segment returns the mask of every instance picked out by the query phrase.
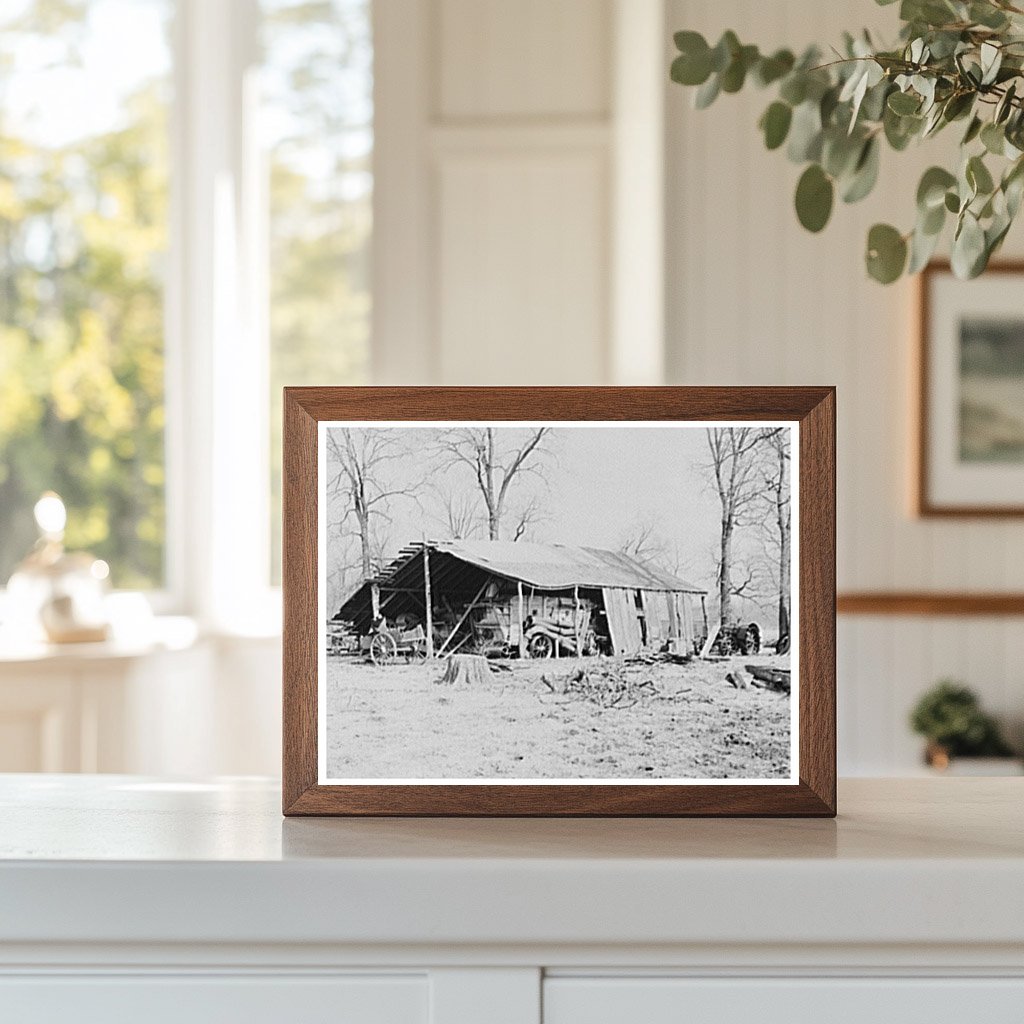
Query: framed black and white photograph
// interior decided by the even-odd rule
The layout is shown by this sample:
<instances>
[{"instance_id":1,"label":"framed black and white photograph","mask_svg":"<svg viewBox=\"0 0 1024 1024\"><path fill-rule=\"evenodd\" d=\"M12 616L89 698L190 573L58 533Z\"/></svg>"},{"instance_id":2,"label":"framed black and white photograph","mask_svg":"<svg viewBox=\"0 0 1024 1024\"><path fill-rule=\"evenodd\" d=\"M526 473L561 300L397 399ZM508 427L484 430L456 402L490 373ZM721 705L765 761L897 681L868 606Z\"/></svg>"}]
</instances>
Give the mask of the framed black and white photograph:
<instances>
[{"instance_id":1,"label":"framed black and white photograph","mask_svg":"<svg viewBox=\"0 0 1024 1024\"><path fill-rule=\"evenodd\" d=\"M935 263L921 275L919 331L919 395L917 465L917 510L921 516L1024 516L1024 313L1020 298L1024 277L1024 265L1010 263L992 264L983 278L963 281L955 277L947 264Z\"/></svg>"},{"instance_id":2,"label":"framed black and white photograph","mask_svg":"<svg viewBox=\"0 0 1024 1024\"><path fill-rule=\"evenodd\" d=\"M286 682L301 688L316 746L303 731L301 754L309 813L741 813L828 813L829 796L807 786L807 752L831 744L834 727L807 719L806 710L832 693L832 594L807 597L808 568L822 562L821 530L831 537L830 489L810 499L799 481L821 470L831 482L831 448L804 434L804 418L831 405L831 392L814 388L798 409L785 409L801 389L786 389L778 411L736 410L734 389L533 389L448 389L434 392L427 414L411 419L400 389L321 389L304 458L303 501L286 503ZM296 557L312 590L301 603L302 640L295 631L293 573ZM297 507L308 516L313 549L298 550L289 530ZM288 740L297 707L286 692L286 811L290 774ZM832 557L827 543L820 571L832 580ZM309 388L288 391L293 409ZM427 395L408 391L421 408Z\"/></svg>"}]
</instances>

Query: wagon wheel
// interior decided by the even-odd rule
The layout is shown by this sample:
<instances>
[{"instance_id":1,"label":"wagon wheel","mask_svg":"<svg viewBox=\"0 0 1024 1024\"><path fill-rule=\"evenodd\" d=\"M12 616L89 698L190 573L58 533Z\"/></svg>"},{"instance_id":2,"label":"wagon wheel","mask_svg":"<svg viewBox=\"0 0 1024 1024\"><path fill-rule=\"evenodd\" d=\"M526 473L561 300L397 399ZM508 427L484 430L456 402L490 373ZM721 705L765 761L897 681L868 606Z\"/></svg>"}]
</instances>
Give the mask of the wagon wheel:
<instances>
[{"instance_id":1,"label":"wagon wheel","mask_svg":"<svg viewBox=\"0 0 1024 1024\"><path fill-rule=\"evenodd\" d=\"M528 640L527 647L527 651L530 657L540 659L549 658L553 656L555 647L554 640L548 635L544 633L536 633Z\"/></svg>"},{"instance_id":2,"label":"wagon wheel","mask_svg":"<svg viewBox=\"0 0 1024 1024\"><path fill-rule=\"evenodd\" d=\"M417 662L425 660L427 653L425 640L424 642L415 644L406 652L406 660L412 662Z\"/></svg>"},{"instance_id":3,"label":"wagon wheel","mask_svg":"<svg viewBox=\"0 0 1024 1024\"><path fill-rule=\"evenodd\" d=\"M760 639L760 633L755 624L750 624L744 632L742 642L742 653L745 655L755 655L759 653L761 644Z\"/></svg>"},{"instance_id":4,"label":"wagon wheel","mask_svg":"<svg viewBox=\"0 0 1024 1024\"><path fill-rule=\"evenodd\" d=\"M386 633L376 633L372 639L370 645L370 656L375 665L388 665L397 658L397 643L391 635Z\"/></svg>"}]
</instances>

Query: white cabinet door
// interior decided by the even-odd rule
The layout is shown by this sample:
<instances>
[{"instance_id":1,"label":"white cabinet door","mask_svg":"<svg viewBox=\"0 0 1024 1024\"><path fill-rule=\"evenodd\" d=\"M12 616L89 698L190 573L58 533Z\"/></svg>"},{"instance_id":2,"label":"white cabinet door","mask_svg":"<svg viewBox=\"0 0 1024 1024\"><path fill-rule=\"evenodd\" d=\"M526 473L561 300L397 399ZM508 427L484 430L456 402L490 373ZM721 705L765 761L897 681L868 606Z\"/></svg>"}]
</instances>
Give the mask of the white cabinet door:
<instances>
[{"instance_id":1,"label":"white cabinet door","mask_svg":"<svg viewBox=\"0 0 1024 1024\"><path fill-rule=\"evenodd\" d=\"M0 978L0 1020L20 1024L138 1024L339 1024L428 1024L428 987L426 976L219 976L108 976Z\"/></svg>"},{"instance_id":2,"label":"white cabinet door","mask_svg":"<svg viewBox=\"0 0 1024 1024\"><path fill-rule=\"evenodd\" d=\"M552 977L545 981L543 1024L735 1024L739 1021L755 1021L759 1024L794 1024L801 1021L828 1024L960 1024L966 1021L983 1021L987 1024L1020 1024L1024 1019L1024 979L888 979L810 978L794 979L586 978Z\"/></svg>"}]
</instances>

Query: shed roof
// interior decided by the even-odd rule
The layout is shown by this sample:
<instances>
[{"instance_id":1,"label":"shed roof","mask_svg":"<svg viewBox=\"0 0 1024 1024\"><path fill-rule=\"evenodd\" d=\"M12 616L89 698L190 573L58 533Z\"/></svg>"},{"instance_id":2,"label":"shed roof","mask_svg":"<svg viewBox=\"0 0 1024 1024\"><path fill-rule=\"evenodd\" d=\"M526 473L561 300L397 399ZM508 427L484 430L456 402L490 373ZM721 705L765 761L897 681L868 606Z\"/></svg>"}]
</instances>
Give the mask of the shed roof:
<instances>
[{"instance_id":1,"label":"shed roof","mask_svg":"<svg viewBox=\"0 0 1024 1024\"><path fill-rule=\"evenodd\" d=\"M702 594L707 590L664 571L642 563L624 554L603 549L555 544L482 540L428 542L428 547L495 574L523 582L541 590L560 590L578 586L597 588L622 588ZM402 555L381 574L385 579L396 571L411 555Z\"/></svg>"}]
</instances>

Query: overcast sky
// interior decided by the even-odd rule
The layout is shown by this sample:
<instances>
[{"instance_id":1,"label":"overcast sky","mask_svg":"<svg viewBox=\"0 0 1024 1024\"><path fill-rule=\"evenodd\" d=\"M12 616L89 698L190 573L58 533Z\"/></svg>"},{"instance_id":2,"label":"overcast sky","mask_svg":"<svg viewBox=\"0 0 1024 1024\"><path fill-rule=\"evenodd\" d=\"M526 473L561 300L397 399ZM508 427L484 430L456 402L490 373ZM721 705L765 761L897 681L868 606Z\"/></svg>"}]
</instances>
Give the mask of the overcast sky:
<instances>
[{"instance_id":1,"label":"overcast sky","mask_svg":"<svg viewBox=\"0 0 1024 1024\"><path fill-rule=\"evenodd\" d=\"M517 478L510 489L510 510L503 525L502 539L511 539L519 508L535 497L544 514L523 539L618 550L625 538L644 526L653 526L658 544L666 550L662 567L706 586L714 577L714 552L719 540L720 506L708 474L709 454L705 426L629 427L554 427L543 442L548 454L527 464L544 469L544 481L532 474ZM480 524L474 536L486 539L486 521L471 467L462 463L442 470L430 455L442 433L437 428L403 427L382 429L399 431L410 453L387 464L387 487L415 485L418 502L401 497L387 504L391 523L380 522L389 558L411 540L448 538L443 493L473 501ZM502 452L519 448L532 432L527 428L496 427L496 438ZM342 518L342 500L328 498L328 520L335 523ZM327 474L329 480L337 471L328 447ZM349 543L355 543L354 522L348 521ZM746 543L755 544L752 532ZM747 546L739 537L740 549Z\"/></svg>"}]
</instances>

